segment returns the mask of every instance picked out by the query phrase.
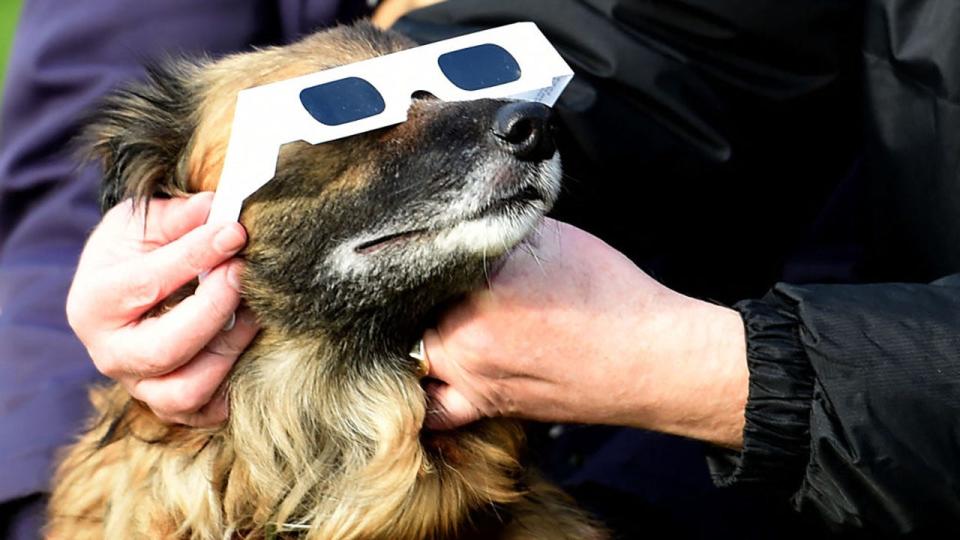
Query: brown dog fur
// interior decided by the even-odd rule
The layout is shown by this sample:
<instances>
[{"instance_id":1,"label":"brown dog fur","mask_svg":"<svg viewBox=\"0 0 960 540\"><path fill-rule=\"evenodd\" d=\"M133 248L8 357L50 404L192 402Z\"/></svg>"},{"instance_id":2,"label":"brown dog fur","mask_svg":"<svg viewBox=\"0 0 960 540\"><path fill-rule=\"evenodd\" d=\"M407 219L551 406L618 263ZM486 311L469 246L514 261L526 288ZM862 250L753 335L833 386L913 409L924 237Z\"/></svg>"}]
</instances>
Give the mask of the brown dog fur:
<instances>
[{"instance_id":1,"label":"brown dog fur","mask_svg":"<svg viewBox=\"0 0 960 540\"><path fill-rule=\"evenodd\" d=\"M241 218L251 237L245 251L244 298L261 322L263 330L229 376L230 419L222 428L200 429L165 425L117 385L95 389L91 395L97 413L79 442L68 448L56 474L46 535L54 539L163 538L445 539L450 538L569 539L601 538L604 534L559 491L522 464L525 437L518 422L494 418L448 433L421 433L427 403L413 364L404 354L438 306L481 284L487 262L505 254L509 244L475 254L459 251L433 256L431 238L419 239L414 258L401 247L387 245L367 273L345 276L322 269L320 259L334 257L333 237L368 231L370 223L398 214L420 219L400 205L373 216L385 199L407 196L409 184L443 171L447 181L422 187L407 203L446 205L459 193L456 185L485 136L473 126L487 121L503 102L452 104L417 99L405 124L317 146L294 142L282 150L276 179L248 200ZM151 74L150 80L112 96L89 131L88 140L105 167L104 209L129 196L137 199L215 189L221 167L238 90L411 47L404 38L360 25L322 32L293 45L208 61L178 62ZM543 173L541 165L502 162L501 168L517 178ZM536 211L547 211L553 196L547 193Z\"/></svg>"}]
</instances>

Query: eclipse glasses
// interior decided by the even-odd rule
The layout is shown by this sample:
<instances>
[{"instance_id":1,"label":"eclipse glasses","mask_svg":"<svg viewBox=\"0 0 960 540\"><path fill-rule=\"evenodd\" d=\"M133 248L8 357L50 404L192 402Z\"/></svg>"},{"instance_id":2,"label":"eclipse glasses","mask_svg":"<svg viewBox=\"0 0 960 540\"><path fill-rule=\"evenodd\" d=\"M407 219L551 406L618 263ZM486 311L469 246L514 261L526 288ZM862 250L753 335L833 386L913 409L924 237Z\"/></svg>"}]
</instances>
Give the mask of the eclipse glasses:
<instances>
[{"instance_id":1,"label":"eclipse glasses","mask_svg":"<svg viewBox=\"0 0 960 540\"><path fill-rule=\"evenodd\" d=\"M426 91L444 101L462 101L489 98L506 98L538 102L552 106L573 76L572 71L533 22L508 25L430 44L359 62L244 90L238 93L232 129L220 180L207 222L238 221L243 201L274 177L281 145L297 141L318 144L404 122L415 92Z\"/></svg>"}]
</instances>

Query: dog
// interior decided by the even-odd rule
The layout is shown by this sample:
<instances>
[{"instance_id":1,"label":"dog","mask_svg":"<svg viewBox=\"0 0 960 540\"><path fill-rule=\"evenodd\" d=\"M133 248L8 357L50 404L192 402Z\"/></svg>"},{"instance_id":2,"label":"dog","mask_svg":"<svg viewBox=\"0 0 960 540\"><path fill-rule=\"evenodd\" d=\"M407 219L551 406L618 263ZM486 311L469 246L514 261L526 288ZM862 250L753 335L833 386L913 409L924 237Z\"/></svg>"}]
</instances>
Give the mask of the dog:
<instances>
[{"instance_id":1,"label":"dog","mask_svg":"<svg viewBox=\"0 0 960 540\"><path fill-rule=\"evenodd\" d=\"M275 178L247 200L240 219L249 234L242 285L243 297L263 328L228 377L230 417L223 427L203 429L164 424L116 384L90 392L96 412L87 431L66 451L55 476L46 532L47 538L188 539L274 538L337 539L585 539L606 537L604 532L564 494L524 464L524 430L516 420L490 418L450 432L421 432L428 405L410 350L439 308L485 283L485 272L528 237L557 198L561 173L547 106L495 99L447 103L418 94L402 124L314 146L299 141L282 147ZM223 163L236 95L240 90L402 50L416 45L403 37L360 23L320 32L291 45L209 60L178 60L150 70L148 79L109 96L84 138L105 170L101 204L105 210L130 197L144 205L151 196L177 196L215 188Z\"/></svg>"}]
</instances>

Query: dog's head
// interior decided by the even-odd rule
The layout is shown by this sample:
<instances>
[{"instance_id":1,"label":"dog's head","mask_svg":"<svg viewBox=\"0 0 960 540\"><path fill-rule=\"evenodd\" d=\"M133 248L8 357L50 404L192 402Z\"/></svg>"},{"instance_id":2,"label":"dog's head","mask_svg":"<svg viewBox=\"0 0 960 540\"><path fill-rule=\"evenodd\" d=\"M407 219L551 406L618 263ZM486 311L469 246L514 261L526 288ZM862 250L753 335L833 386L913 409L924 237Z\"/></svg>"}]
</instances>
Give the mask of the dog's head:
<instances>
[{"instance_id":1,"label":"dog's head","mask_svg":"<svg viewBox=\"0 0 960 540\"><path fill-rule=\"evenodd\" d=\"M425 94L415 96L406 123L319 145L296 142L282 147L274 179L247 200L241 218L251 238L246 249L245 297L265 326L300 335L324 333L334 337L375 333L409 341L433 307L482 283L485 272L529 233L556 198L559 182L559 159L552 140L550 110L541 104L492 100L446 103ZM107 171L102 202L105 209L125 198L180 194L216 188L228 139L237 90L397 51L414 45L399 36L361 25L323 32L291 46L230 57L217 62L176 62L150 73L149 81L113 96L88 134Z\"/></svg>"}]
</instances>

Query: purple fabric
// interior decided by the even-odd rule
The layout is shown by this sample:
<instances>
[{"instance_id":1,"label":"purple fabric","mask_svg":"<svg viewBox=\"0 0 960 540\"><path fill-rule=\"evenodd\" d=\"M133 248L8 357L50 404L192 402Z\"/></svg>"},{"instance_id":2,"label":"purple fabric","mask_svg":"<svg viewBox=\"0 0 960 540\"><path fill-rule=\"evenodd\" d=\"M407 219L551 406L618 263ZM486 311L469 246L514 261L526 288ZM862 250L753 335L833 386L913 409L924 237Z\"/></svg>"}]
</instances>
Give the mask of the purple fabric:
<instances>
[{"instance_id":1,"label":"purple fabric","mask_svg":"<svg viewBox=\"0 0 960 540\"><path fill-rule=\"evenodd\" d=\"M83 348L66 325L63 305L76 262L86 237L99 218L95 197L98 173L90 167L79 171L67 147L84 113L112 87L141 75L144 62L164 56L205 52L215 56L259 45L286 42L313 29L357 16L365 3L355 0L203 0L74 0L27 0L23 9L9 68L0 124L0 503L46 490L54 451L68 441L88 412L85 388L98 377Z\"/></svg>"}]
</instances>

